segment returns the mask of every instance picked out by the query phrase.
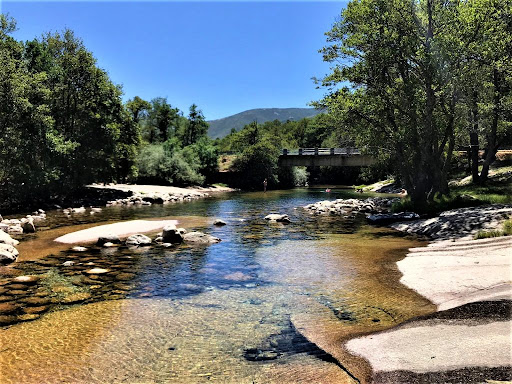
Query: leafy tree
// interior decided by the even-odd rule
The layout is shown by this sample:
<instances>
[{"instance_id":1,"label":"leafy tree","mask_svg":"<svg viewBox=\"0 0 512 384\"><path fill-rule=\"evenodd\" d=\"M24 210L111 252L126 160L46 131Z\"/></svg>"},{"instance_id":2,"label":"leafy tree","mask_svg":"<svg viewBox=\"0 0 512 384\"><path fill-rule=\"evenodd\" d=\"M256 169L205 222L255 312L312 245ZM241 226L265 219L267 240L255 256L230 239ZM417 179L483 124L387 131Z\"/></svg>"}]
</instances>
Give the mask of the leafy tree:
<instances>
[{"instance_id":1,"label":"leafy tree","mask_svg":"<svg viewBox=\"0 0 512 384\"><path fill-rule=\"evenodd\" d=\"M138 96L136 96L130 100L126 103L126 107L131 114L132 120L137 124L139 124L140 120L147 117L151 109L151 105L148 101L144 100Z\"/></svg>"},{"instance_id":2,"label":"leafy tree","mask_svg":"<svg viewBox=\"0 0 512 384\"><path fill-rule=\"evenodd\" d=\"M208 129L208 123L206 122L201 110L199 110L195 104L191 104L189 111L189 114L186 122L183 127L181 134L181 139L183 146L188 146L196 143L200 139L206 136Z\"/></svg>"},{"instance_id":3,"label":"leafy tree","mask_svg":"<svg viewBox=\"0 0 512 384\"><path fill-rule=\"evenodd\" d=\"M166 98L158 97L151 100L151 109L149 113L149 127L148 125L149 132L148 139L149 143L164 142L174 136L179 119L179 109L173 107L168 103Z\"/></svg>"},{"instance_id":4,"label":"leafy tree","mask_svg":"<svg viewBox=\"0 0 512 384\"><path fill-rule=\"evenodd\" d=\"M333 64L333 70L320 81L328 90L326 97L316 105L327 107L329 111L355 140L358 146L379 158L391 162L404 183L414 203L422 205L433 199L437 192L447 193L447 175L454 145L455 131L464 125L461 114L461 80L467 72L462 64L467 57L465 50L478 42L483 29L476 29L471 33L460 36L459 29L468 22L461 18L461 12L472 3L486 4L491 8L496 8L496 1L488 0L471 2L420 0L359 0L350 2L339 20L327 34L329 45L322 49L324 60ZM502 20L510 20L510 1L506 0L502 15ZM497 55L503 58L503 51Z\"/></svg>"}]
</instances>

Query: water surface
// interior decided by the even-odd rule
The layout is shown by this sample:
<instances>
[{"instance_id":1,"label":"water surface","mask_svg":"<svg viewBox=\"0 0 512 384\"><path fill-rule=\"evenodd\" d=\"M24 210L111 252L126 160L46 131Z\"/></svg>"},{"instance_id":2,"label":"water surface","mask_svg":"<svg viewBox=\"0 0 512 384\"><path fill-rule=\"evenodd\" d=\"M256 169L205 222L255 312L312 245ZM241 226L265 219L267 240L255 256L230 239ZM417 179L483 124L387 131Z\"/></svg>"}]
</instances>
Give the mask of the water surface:
<instances>
[{"instance_id":1,"label":"water surface","mask_svg":"<svg viewBox=\"0 0 512 384\"><path fill-rule=\"evenodd\" d=\"M370 374L365 362L344 352L343 343L349 337L387 328L417 315L434 311L430 303L398 283L400 276L394 263L404 257L407 249L423 243L388 230L368 227L363 216L316 216L296 208L318 200L352 197L348 191L336 190L329 194L309 189L261 193L236 193L193 202L145 207L109 207L100 213L66 216L59 212L48 212L48 230L39 232L19 247L25 255L13 266L0 268L0 320L5 326L0 332L0 359L3 381L8 383L109 382L143 383L160 382L192 383L216 381L230 383L308 382L347 383L365 379ZM62 234L100 223L139 218L176 218L189 229L201 230L221 238L223 242L207 247L178 246L172 248L150 247L130 249L123 246L115 248L92 248L86 253L69 252L68 246L55 246L51 240ZM269 213L290 214L292 224L268 223L262 218ZM13 277L26 274L38 276L40 280L31 284L16 284ZM215 218L223 218L229 225L214 228L211 224ZM87 273L92 268L108 269L103 275Z\"/></svg>"}]
</instances>

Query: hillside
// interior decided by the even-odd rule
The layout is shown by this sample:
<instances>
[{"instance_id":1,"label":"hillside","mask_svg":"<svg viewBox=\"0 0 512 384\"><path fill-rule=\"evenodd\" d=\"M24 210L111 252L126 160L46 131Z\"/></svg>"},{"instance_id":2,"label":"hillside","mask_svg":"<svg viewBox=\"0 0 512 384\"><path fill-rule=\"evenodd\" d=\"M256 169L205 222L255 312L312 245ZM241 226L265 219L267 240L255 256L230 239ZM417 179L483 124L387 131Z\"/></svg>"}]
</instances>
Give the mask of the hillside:
<instances>
[{"instance_id":1,"label":"hillside","mask_svg":"<svg viewBox=\"0 0 512 384\"><path fill-rule=\"evenodd\" d=\"M229 134L233 128L240 130L244 126L254 121L261 123L268 121L277 120L284 122L288 120L299 120L308 117L312 117L322 112L312 108L260 108L258 109L253 109L220 119L208 121L209 125L208 135L212 138L220 138Z\"/></svg>"}]
</instances>

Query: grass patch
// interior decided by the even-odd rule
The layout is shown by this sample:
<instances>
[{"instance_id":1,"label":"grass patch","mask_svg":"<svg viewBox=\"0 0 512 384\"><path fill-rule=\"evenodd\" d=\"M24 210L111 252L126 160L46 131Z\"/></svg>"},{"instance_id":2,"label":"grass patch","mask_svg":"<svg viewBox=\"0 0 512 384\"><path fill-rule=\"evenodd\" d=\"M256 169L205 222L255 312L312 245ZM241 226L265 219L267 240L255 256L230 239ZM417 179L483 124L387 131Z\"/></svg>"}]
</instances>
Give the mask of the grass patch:
<instances>
[{"instance_id":1,"label":"grass patch","mask_svg":"<svg viewBox=\"0 0 512 384\"><path fill-rule=\"evenodd\" d=\"M512 235L512 219L509 219L504 222L502 230L480 231L474 236L475 240L487 238L492 238L497 237L508 236Z\"/></svg>"}]
</instances>

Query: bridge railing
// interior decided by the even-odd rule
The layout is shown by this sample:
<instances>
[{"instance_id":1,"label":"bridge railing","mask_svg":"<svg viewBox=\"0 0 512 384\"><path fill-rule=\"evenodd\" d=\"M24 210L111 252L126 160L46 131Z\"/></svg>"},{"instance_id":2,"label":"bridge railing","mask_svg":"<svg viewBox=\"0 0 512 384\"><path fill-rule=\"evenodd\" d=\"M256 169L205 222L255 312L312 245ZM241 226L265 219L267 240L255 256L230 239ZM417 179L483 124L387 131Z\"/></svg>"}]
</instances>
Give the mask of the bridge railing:
<instances>
[{"instance_id":1,"label":"bridge railing","mask_svg":"<svg viewBox=\"0 0 512 384\"><path fill-rule=\"evenodd\" d=\"M309 156L314 155L312 156L331 155L359 155L360 151L356 148L346 147L348 148L310 148L288 149L282 149L281 154L282 156L295 155L293 156L302 155Z\"/></svg>"}]
</instances>

